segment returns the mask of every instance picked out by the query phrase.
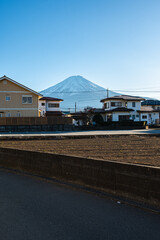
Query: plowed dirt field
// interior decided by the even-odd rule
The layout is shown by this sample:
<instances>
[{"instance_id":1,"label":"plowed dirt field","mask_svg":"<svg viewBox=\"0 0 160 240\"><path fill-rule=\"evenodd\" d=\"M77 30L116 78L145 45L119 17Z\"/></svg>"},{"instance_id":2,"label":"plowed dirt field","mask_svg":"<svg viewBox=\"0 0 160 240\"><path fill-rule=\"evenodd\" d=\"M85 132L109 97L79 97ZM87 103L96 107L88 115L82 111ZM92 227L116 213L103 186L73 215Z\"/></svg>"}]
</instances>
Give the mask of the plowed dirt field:
<instances>
[{"instance_id":1,"label":"plowed dirt field","mask_svg":"<svg viewBox=\"0 0 160 240\"><path fill-rule=\"evenodd\" d=\"M160 167L160 137L156 136L133 135L121 136L112 136L89 138L71 139L49 140L32 140L4 141L0 141L0 147L21 149L26 150L44 152L84 157L98 159L109 160L121 162L141 164L146 165L150 165Z\"/></svg>"}]
</instances>

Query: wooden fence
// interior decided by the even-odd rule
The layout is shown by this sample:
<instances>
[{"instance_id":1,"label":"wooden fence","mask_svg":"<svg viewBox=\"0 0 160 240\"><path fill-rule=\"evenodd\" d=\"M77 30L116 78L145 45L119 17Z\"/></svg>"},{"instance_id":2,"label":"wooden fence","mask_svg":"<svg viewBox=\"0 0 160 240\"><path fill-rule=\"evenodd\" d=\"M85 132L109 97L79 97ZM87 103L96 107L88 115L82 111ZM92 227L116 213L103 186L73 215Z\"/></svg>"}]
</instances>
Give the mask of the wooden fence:
<instances>
[{"instance_id":1,"label":"wooden fence","mask_svg":"<svg viewBox=\"0 0 160 240\"><path fill-rule=\"evenodd\" d=\"M72 123L72 118L70 117L65 117L55 116L53 117L6 117L0 118L0 126L10 126L27 125L71 125Z\"/></svg>"}]
</instances>

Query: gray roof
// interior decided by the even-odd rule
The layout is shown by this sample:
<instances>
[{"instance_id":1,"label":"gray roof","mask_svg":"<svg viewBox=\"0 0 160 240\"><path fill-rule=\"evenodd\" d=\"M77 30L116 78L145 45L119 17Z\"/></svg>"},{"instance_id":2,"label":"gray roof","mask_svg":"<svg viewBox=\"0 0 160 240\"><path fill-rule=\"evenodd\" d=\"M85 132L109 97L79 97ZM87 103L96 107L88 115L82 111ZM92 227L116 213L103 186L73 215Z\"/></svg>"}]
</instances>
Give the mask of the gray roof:
<instances>
[{"instance_id":1,"label":"gray roof","mask_svg":"<svg viewBox=\"0 0 160 240\"><path fill-rule=\"evenodd\" d=\"M107 100L118 100L133 101L142 101L146 99L139 97L138 97L127 95L117 95L119 96L115 96L107 98L101 100L101 102L103 102Z\"/></svg>"},{"instance_id":2,"label":"gray roof","mask_svg":"<svg viewBox=\"0 0 160 240\"><path fill-rule=\"evenodd\" d=\"M145 113L150 112L159 112L159 110L156 110L154 109L150 106L141 106L141 109L137 111L140 112L147 112Z\"/></svg>"},{"instance_id":3,"label":"gray roof","mask_svg":"<svg viewBox=\"0 0 160 240\"><path fill-rule=\"evenodd\" d=\"M135 110L123 107L117 107L119 108L115 108L111 110L105 110L106 113L109 112L107 113L112 112L130 112Z\"/></svg>"},{"instance_id":4,"label":"gray roof","mask_svg":"<svg viewBox=\"0 0 160 240\"><path fill-rule=\"evenodd\" d=\"M147 100L141 103L143 104L141 104L142 106L146 105L150 106L155 105L160 105L160 101L158 100Z\"/></svg>"},{"instance_id":5,"label":"gray roof","mask_svg":"<svg viewBox=\"0 0 160 240\"><path fill-rule=\"evenodd\" d=\"M54 101L59 101L59 102L64 100L62 99L49 97L43 97L38 100L42 101L41 100Z\"/></svg>"}]
</instances>

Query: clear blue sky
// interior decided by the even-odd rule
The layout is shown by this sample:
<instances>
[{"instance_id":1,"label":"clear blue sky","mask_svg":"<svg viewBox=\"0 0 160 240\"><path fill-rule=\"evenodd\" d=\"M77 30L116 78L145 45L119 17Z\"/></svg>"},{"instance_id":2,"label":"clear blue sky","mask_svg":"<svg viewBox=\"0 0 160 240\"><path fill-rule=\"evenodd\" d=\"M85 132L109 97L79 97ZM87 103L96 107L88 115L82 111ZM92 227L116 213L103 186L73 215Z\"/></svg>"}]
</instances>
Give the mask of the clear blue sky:
<instances>
[{"instance_id":1,"label":"clear blue sky","mask_svg":"<svg viewBox=\"0 0 160 240\"><path fill-rule=\"evenodd\" d=\"M0 0L0 76L6 75L23 84L35 90L40 91L59 82L72 75L80 75L106 88L113 89L141 89L160 90L160 0ZM160 93L145 93L145 94L160 98Z\"/></svg>"}]
</instances>

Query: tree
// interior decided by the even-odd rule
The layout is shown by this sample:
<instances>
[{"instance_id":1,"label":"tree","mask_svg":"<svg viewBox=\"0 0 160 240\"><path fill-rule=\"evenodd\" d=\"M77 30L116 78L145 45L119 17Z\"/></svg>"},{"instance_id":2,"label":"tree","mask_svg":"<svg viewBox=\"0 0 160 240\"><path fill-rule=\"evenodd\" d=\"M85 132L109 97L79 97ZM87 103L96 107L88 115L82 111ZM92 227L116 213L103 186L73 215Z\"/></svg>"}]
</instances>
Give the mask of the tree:
<instances>
[{"instance_id":1,"label":"tree","mask_svg":"<svg viewBox=\"0 0 160 240\"><path fill-rule=\"evenodd\" d=\"M96 113L98 114L94 115L93 120L94 123L95 121L97 125L102 125L104 122L103 118L100 113Z\"/></svg>"}]
</instances>

